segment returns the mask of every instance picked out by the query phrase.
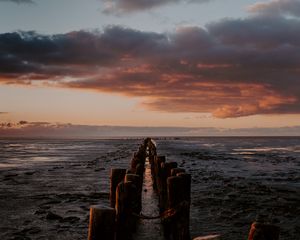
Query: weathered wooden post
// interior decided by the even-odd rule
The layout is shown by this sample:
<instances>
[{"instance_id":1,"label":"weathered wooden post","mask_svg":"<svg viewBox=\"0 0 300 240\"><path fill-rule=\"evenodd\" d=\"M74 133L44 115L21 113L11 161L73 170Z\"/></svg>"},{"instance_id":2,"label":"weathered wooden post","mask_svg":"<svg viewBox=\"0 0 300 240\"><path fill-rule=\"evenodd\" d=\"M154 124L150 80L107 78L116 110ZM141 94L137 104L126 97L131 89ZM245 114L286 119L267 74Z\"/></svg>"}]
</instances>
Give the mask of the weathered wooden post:
<instances>
[{"instance_id":1,"label":"weathered wooden post","mask_svg":"<svg viewBox=\"0 0 300 240\"><path fill-rule=\"evenodd\" d=\"M106 207L105 207L101 205L94 205L90 207L90 218L88 234L88 240L114 240L115 238L115 222L116 212L114 208Z\"/></svg>"},{"instance_id":2,"label":"weathered wooden post","mask_svg":"<svg viewBox=\"0 0 300 240\"><path fill-rule=\"evenodd\" d=\"M126 174L124 179L126 183L127 182L133 182L137 188L138 191L142 191L141 185L142 179L140 175L134 174Z\"/></svg>"},{"instance_id":3,"label":"weathered wooden post","mask_svg":"<svg viewBox=\"0 0 300 240\"><path fill-rule=\"evenodd\" d=\"M162 162L161 165L160 171L161 187L159 193L159 203L161 211L161 212L166 210L167 208L168 201L167 188L167 178L171 176L171 169L178 167L176 162Z\"/></svg>"},{"instance_id":4,"label":"weathered wooden post","mask_svg":"<svg viewBox=\"0 0 300 240\"><path fill-rule=\"evenodd\" d=\"M176 176L182 177L184 182L183 197L182 195L183 200L188 201L192 200L191 199L191 174L186 173L184 172L180 172L179 174L178 172Z\"/></svg>"},{"instance_id":5,"label":"weathered wooden post","mask_svg":"<svg viewBox=\"0 0 300 240\"><path fill-rule=\"evenodd\" d=\"M126 173L126 169L111 169L110 180L110 206L113 208L115 208L116 198L116 190L117 186L124 178Z\"/></svg>"},{"instance_id":6,"label":"weathered wooden post","mask_svg":"<svg viewBox=\"0 0 300 240\"><path fill-rule=\"evenodd\" d=\"M163 162L162 162L160 167L159 174L159 186L158 191L159 201L159 205L160 213L164 212L167 208L168 201L167 200L167 169L166 165L169 163Z\"/></svg>"},{"instance_id":7,"label":"weathered wooden post","mask_svg":"<svg viewBox=\"0 0 300 240\"><path fill-rule=\"evenodd\" d=\"M183 201L187 202L186 203L184 206L183 216L182 216L181 220L181 225L184 232L185 232L183 236L187 236L190 238L189 226L190 224L190 212L191 194L191 174L180 172L182 173L177 173L177 176L183 178Z\"/></svg>"},{"instance_id":8,"label":"weathered wooden post","mask_svg":"<svg viewBox=\"0 0 300 240\"><path fill-rule=\"evenodd\" d=\"M156 156L155 160L154 158L154 163L155 179L155 184L153 184L155 190L156 189L158 192L158 194L161 190L161 163L166 161L166 157L164 156Z\"/></svg>"},{"instance_id":9,"label":"weathered wooden post","mask_svg":"<svg viewBox=\"0 0 300 240\"><path fill-rule=\"evenodd\" d=\"M168 193L169 209L174 209L175 213L171 221L170 225L172 225L171 231L172 239L177 240L186 240L190 239L189 226L190 197L191 191L191 174L181 173L178 175L180 176L170 177L167 179L168 189Z\"/></svg>"},{"instance_id":10,"label":"weathered wooden post","mask_svg":"<svg viewBox=\"0 0 300 240\"><path fill-rule=\"evenodd\" d=\"M154 165L154 160L155 156L153 155L149 155L148 160L149 158L149 162L151 166Z\"/></svg>"},{"instance_id":11,"label":"weathered wooden post","mask_svg":"<svg viewBox=\"0 0 300 240\"><path fill-rule=\"evenodd\" d=\"M122 182L118 184L116 192L116 218L117 222L116 229L117 229L116 234L116 240L130 240L131 238L132 233L135 229L135 217L132 216L134 206L133 205L134 199L136 199L137 188L136 187L132 182Z\"/></svg>"},{"instance_id":12,"label":"weathered wooden post","mask_svg":"<svg viewBox=\"0 0 300 240\"><path fill-rule=\"evenodd\" d=\"M151 171L152 185L154 190L156 190L157 189L156 184L155 168L155 160L156 156L154 155L150 155L148 159L149 159L150 167Z\"/></svg>"},{"instance_id":13,"label":"weathered wooden post","mask_svg":"<svg viewBox=\"0 0 300 240\"><path fill-rule=\"evenodd\" d=\"M136 167L139 162L138 154L139 153L135 152L132 159L131 160L130 164L130 168L132 172L136 172Z\"/></svg>"},{"instance_id":14,"label":"weathered wooden post","mask_svg":"<svg viewBox=\"0 0 300 240\"><path fill-rule=\"evenodd\" d=\"M279 240L280 228L277 226L271 224L267 224L258 222L254 222L251 226L250 232L249 233L248 240Z\"/></svg>"},{"instance_id":15,"label":"weathered wooden post","mask_svg":"<svg viewBox=\"0 0 300 240\"><path fill-rule=\"evenodd\" d=\"M170 177L171 175L171 173L172 169L176 169L178 165L177 162L167 162L166 164L165 162L164 168L166 169L167 177Z\"/></svg>"},{"instance_id":16,"label":"weathered wooden post","mask_svg":"<svg viewBox=\"0 0 300 240\"><path fill-rule=\"evenodd\" d=\"M144 164L140 163L139 162L136 166L136 170L135 173L141 177L143 179L145 169Z\"/></svg>"},{"instance_id":17,"label":"weathered wooden post","mask_svg":"<svg viewBox=\"0 0 300 240\"><path fill-rule=\"evenodd\" d=\"M185 169L181 168L174 168L172 169L171 170L171 176L175 176L179 173L184 173L185 171Z\"/></svg>"},{"instance_id":18,"label":"weathered wooden post","mask_svg":"<svg viewBox=\"0 0 300 240\"><path fill-rule=\"evenodd\" d=\"M126 174L125 177L125 182L131 182L135 185L137 190L133 197L132 198L132 209L134 213L138 214L141 212L142 206L142 186L143 180L139 175L135 174Z\"/></svg>"},{"instance_id":19,"label":"weathered wooden post","mask_svg":"<svg viewBox=\"0 0 300 240\"><path fill-rule=\"evenodd\" d=\"M147 145L149 152L149 156L153 156L157 155L156 151L156 147L155 144L151 138L150 137L147 141Z\"/></svg>"},{"instance_id":20,"label":"weathered wooden post","mask_svg":"<svg viewBox=\"0 0 300 240\"><path fill-rule=\"evenodd\" d=\"M139 147L139 149L137 153L137 158L139 159L139 163L145 164L143 163L145 163L146 153L146 146L142 145Z\"/></svg>"}]
</instances>

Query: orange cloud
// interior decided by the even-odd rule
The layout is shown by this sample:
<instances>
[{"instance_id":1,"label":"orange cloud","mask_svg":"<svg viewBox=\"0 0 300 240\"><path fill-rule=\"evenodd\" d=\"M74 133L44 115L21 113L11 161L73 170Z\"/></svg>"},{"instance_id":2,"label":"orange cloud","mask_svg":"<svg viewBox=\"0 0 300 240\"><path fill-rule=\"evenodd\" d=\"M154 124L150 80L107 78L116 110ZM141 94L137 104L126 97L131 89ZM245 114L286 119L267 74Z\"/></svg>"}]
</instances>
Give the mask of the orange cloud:
<instances>
[{"instance_id":1,"label":"orange cloud","mask_svg":"<svg viewBox=\"0 0 300 240\"><path fill-rule=\"evenodd\" d=\"M0 33L0 81L4 84L27 84L84 89L119 94L136 97L143 97L142 105L148 109L170 112L208 112L219 118L237 117L258 114L269 114L300 113L300 77L299 73L300 55L295 53L300 49L300 20L295 18L286 18L280 15L271 17L255 16L244 19L229 19L209 24L205 28L197 27L181 28L172 33L162 33L146 32L114 26L96 32L81 31L48 36L30 32Z\"/></svg>"}]
</instances>

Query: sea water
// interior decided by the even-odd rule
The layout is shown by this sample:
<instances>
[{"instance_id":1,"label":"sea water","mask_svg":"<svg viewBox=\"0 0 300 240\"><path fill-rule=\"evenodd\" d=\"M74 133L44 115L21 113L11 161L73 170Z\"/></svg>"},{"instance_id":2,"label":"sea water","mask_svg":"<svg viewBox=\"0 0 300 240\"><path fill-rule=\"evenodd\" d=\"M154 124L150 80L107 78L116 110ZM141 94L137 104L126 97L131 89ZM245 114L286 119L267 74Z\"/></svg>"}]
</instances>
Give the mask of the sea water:
<instances>
[{"instance_id":1,"label":"sea water","mask_svg":"<svg viewBox=\"0 0 300 240\"><path fill-rule=\"evenodd\" d=\"M165 138L161 137L156 139L158 155L165 155L168 161L174 161L192 175L191 232L192 237L211 234L221 234L224 239L247 239L248 232L251 224L258 216L281 227L281 240L294 240L300 237L300 138L294 137L249 137ZM127 168L134 152L142 142L141 138L124 138L120 139L79 140L81 139L0 139L0 239L85 239L87 234L89 211L89 206L93 204L108 204L109 180L109 174L110 168ZM48 213L54 213L58 219L51 219Z\"/></svg>"}]
</instances>

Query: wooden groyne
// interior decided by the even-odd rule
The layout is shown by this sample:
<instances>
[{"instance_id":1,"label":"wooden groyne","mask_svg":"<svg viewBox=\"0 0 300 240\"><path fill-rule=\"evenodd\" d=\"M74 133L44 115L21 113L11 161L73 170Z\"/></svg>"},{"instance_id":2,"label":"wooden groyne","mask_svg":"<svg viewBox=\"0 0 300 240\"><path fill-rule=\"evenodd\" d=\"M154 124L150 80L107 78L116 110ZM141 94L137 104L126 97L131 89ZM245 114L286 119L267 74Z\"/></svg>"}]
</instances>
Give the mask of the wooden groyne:
<instances>
[{"instance_id":1,"label":"wooden groyne","mask_svg":"<svg viewBox=\"0 0 300 240\"><path fill-rule=\"evenodd\" d=\"M110 206L96 205L90 207L90 219L88 235L88 240L133 240L138 239L139 234L136 234L137 228L141 218L143 221L159 219L161 223L162 235L163 239L174 240L191 240L189 227L190 221L191 185L191 175L182 168L179 169L176 162L167 162L166 157L158 155L155 142L151 138L146 138L134 154L130 162L128 169L111 169L110 178ZM279 240L279 227L258 222L254 222L251 227L248 238L248 240ZM148 210L143 212L143 199L147 200L143 195L143 186L144 176L148 185L151 177L152 188L156 194L158 199L158 214L152 215L155 210ZM211 235L207 236L194 238L194 240L221 240L221 235ZM154 239L159 240L156 236L150 236L146 239ZM149 191L149 185L147 190L145 187L144 191ZM153 207L153 203L146 206Z\"/></svg>"}]
</instances>

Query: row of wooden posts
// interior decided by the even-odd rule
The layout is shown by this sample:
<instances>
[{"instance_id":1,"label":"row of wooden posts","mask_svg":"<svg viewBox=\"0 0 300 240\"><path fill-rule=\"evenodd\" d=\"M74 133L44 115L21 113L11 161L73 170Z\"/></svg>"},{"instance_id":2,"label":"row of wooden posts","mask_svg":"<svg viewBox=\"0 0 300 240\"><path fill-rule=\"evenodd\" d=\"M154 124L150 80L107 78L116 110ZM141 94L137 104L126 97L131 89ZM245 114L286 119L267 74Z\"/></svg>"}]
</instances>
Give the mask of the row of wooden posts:
<instances>
[{"instance_id":1,"label":"row of wooden posts","mask_svg":"<svg viewBox=\"0 0 300 240\"><path fill-rule=\"evenodd\" d=\"M111 169L110 182L110 206L95 205L90 207L90 221L88 235L88 240L128 240L132 239L132 234L135 230L139 215L141 211L142 203L142 190L145 161L148 154L148 147L150 139L145 139L143 143L140 146L138 150L134 155L131 161L129 169Z\"/></svg>"},{"instance_id":2,"label":"row of wooden posts","mask_svg":"<svg viewBox=\"0 0 300 240\"><path fill-rule=\"evenodd\" d=\"M90 220L88 236L88 240L128 240L132 239L132 234L136 229L136 225L139 218L150 219L157 218L161 218L164 228L164 235L166 239L183 240L190 239L189 226L190 199L191 191L191 175L186 173L184 169L177 168L177 162L166 162L165 156L157 156L155 143L148 137L141 145L131 160L129 169L111 169L110 182L110 207L99 205L90 206ZM158 193L160 216L145 216L141 214L142 206L142 190L146 158L148 158L151 168L151 173L153 181L153 189Z\"/></svg>"},{"instance_id":3,"label":"row of wooden posts","mask_svg":"<svg viewBox=\"0 0 300 240\"><path fill-rule=\"evenodd\" d=\"M149 219L160 218L163 225L164 237L170 240L191 240L189 228L191 193L191 175L186 173L185 169L178 167L176 162L167 162L165 156L158 156L155 144L151 138L146 138L140 146L131 160L129 169L111 169L110 180L110 206L94 205L90 207L90 219L88 235L88 240L132 240L132 235L136 230L137 223L140 218ZM159 198L159 216L145 216L141 213L142 207L142 191L146 158L148 158L151 168L151 172L153 183L153 187ZM248 240L279 240L279 228L269 225L253 223L249 235ZM207 239L208 240L221 240L220 235L215 235L208 237L199 237L193 240Z\"/></svg>"},{"instance_id":4,"label":"row of wooden posts","mask_svg":"<svg viewBox=\"0 0 300 240\"><path fill-rule=\"evenodd\" d=\"M177 162L166 162L166 158L163 156L150 156L149 160L151 167L151 172L153 180L153 187L156 191L159 197L159 206L165 239L184 240L190 239L189 224L191 189L191 175L185 172L185 170L181 168L177 168Z\"/></svg>"}]
</instances>

